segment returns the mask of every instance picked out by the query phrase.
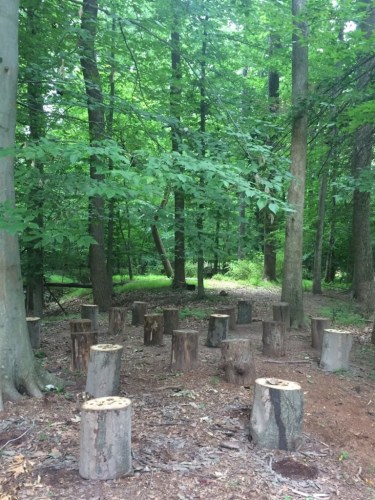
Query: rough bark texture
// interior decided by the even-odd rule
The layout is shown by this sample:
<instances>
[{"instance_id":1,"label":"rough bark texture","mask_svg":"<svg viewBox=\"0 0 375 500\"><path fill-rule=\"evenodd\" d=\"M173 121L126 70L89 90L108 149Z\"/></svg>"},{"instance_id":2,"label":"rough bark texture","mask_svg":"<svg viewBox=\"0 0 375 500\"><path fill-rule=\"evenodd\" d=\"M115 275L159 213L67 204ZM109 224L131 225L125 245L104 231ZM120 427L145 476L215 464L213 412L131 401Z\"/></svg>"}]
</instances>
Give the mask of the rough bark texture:
<instances>
[{"instance_id":1,"label":"rough bark texture","mask_svg":"<svg viewBox=\"0 0 375 500\"><path fill-rule=\"evenodd\" d=\"M273 320L276 321L280 321L284 323L285 323L286 328L290 328L291 322L290 310L290 306L289 303L283 302L279 302L281 303L274 304L273 307Z\"/></svg>"},{"instance_id":2,"label":"rough bark texture","mask_svg":"<svg viewBox=\"0 0 375 500\"><path fill-rule=\"evenodd\" d=\"M109 310L109 322L108 331L109 335L122 335L122 336L126 335L126 329L127 309L123 307L111 307Z\"/></svg>"},{"instance_id":3,"label":"rough bark texture","mask_svg":"<svg viewBox=\"0 0 375 500\"><path fill-rule=\"evenodd\" d=\"M172 334L174 330L178 330L179 324L179 310L176 308L164 308L163 311L164 333L166 335L172 335Z\"/></svg>"},{"instance_id":4,"label":"rough bark texture","mask_svg":"<svg viewBox=\"0 0 375 500\"><path fill-rule=\"evenodd\" d=\"M371 225L371 193L362 189L355 189L353 196L353 213L352 236L353 260L353 294L360 304L365 314L373 314L375 306L375 292ZM374 134L374 123L368 123L359 127L355 132L352 156L352 169L353 177L358 179L365 170L370 169L373 156ZM369 87L375 76L375 56L370 57L366 54L366 63L361 65L361 75L358 81L358 91L364 91L370 96ZM370 38L374 31L375 21L375 6L371 0L364 0L360 8L368 10L359 27L365 34L365 38Z\"/></svg>"},{"instance_id":5,"label":"rough bark texture","mask_svg":"<svg viewBox=\"0 0 375 500\"><path fill-rule=\"evenodd\" d=\"M79 38L80 58L85 84L87 99L90 144L93 146L105 138L104 107L100 76L97 65L95 46L97 15L98 9L97 0L83 0L81 22L81 34ZM94 302L98 304L100 311L108 311L111 304L112 285L107 272L105 249L105 220L104 199L98 195L93 195L89 200L89 233L96 243L90 245L89 254L90 277L93 289ZM99 184L104 181L104 174L98 173L101 163L97 156L93 155L90 158L90 178Z\"/></svg>"},{"instance_id":6,"label":"rough bark texture","mask_svg":"<svg viewBox=\"0 0 375 500\"><path fill-rule=\"evenodd\" d=\"M229 317L229 329L231 330L235 330L236 328L236 310L235 306L224 306L226 307L216 308L215 310L215 314L228 315Z\"/></svg>"},{"instance_id":7,"label":"rough bark texture","mask_svg":"<svg viewBox=\"0 0 375 500\"><path fill-rule=\"evenodd\" d=\"M238 303L237 320L237 324L247 324L252 322L252 304L250 301L244 300L239 300Z\"/></svg>"},{"instance_id":8,"label":"rough bark texture","mask_svg":"<svg viewBox=\"0 0 375 500\"><path fill-rule=\"evenodd\" d=\"M118 478L132 472L131 440L131 402L128 398L116 397L104 397L91 400L82 404L81 418L80 441L79 473L84 479L99 480L108 480Z\"/></svg>"},{"instance_id":9,"label":"rough bark texture","mask_svg":"<svg viewBox=\"0 0 375 500\"><path fill-rule=\"evenodd\" d=\"M144 345L163 345L163 315L159 314L146 314L144 317Z\"/></svg>"},{"instance_id":10,"label":"rough bark texture","mask_svg":"<svg viewBox=\"0 0 375 500\"><path fill-rule=\"evenodd\" d=\"M323 172L320 184L319 197L319 208L318 215L316 236L315 241L314 261L313 268L313 285L312 290L314 294L321 294L322 292L321 288L322 272L322 250L323 242L324 226L325 208L328 176L326 172Z\"/></svg>"},{"instance_id":11,"label":"rough bark texture","mask_svg":"<svg viewBox=\"0 0 375 500\"><path fill-rule=\"evenodd\" d=\"M41 396L41 389L44 385L35 368L33 354L30 343L27 327L19 253L19 246L17 234L10 234L0 229L0 409L3 409L3 401L8 400L18 401L22 397L17 389L22 387L25 392L33 396ZM14 147L16 115L16 103L18 60L18 22L19 2L16 0L0 1L0 45L1 49L0 72L0 149ZM0 203L14 204L15 197L14 186L14 157L0 157Z\"/></svg>"},{"instance_id":12,"label":"rough bark texture","mask_svg":"<svg viewBox=\"0 0 375 500\"><path fill-rule=\"evenodd\" d=\"M274 357L278 357L285 356L285 337L286 327L284 322L276 321L263 321L262 325L263 327L263 333L262 337L263 347L263 355Z\"/></svg>"},{"instance_id":13,"label":"rough bark texture","mask_svg":"<svg viewBox=\"0 0 375 500\"><path fill-rule=\"evenodd\" d=\"M97 305L86 304L82 304L84 305L81 305L81 318L83 319L87 319L91 320L91 325L92 331L98 331L99 329L99 322L98 324L99 315L98 317L99 309Z\"/></svg>"},{"instance_id":14,"label":"rough bark texture","mask_svg":"<svg viewBox=\"0 0 375 500\"><path fill-rule=\"evenodd\" d=\"M79 371L85 373L87 370L90 354L90 348L98 343L98 333L96 332L85 331L79 332L71 332L72 349L71 370L74 371Z\"/></svg>"},{"instance_id":15,"label":"rough bark texture","mask_svg":"<svg viewBox=\"0 0 375 500\"><path fill-rule=\"evenodd\" d=\"M352 345L352 337L350 332L330 329L325 329L323 335L322 348L321 353L320 368L325 371L329 371L331 372L341 370L349 370L349 358Z\"/></svg>"},{"instance_id":16,"label":"rough bark texture","mask_svg":"<svg viewBox=\"0 0 375 500\"><path fill-rule=\"evenodd\" d=\"M71 333L82 332L90 332L92 329L92 324L90 319L73 319L75 320L70 320L70 329Z\"/></svg>"},{"instance_id":17,"label":"rough bark texture","mask_svg":"<svg viewBox=\"0 0 375 500\"><path fill-rule=\"evenodd\" d=\"M286 228L282 290L282 301L290 303L291 321L293 326L302 326L304 322L302 278L303 236L303 224L305 177L307 157L307 110L306 101L308 94L308 59L307 26L306 18L307 0L292 0L292 12L294 19L294 27L292 53L292 87L293 115L290 171L293 177L288 190L288 202L294 211L287 215Z\"/></svg>"},{"instance_id":18,"label":"rough bark texture","mask_svg":"<svg viewBox=\"0 0 375 500\"><path fill-rule=\"evenodd\" d=\"M119 395L120 389L120 381L121 359L123 348L121 345L102 344L98 344L90 347L90 356L87 373L86 393L95 398L110 396L115 396Z\"/></svg>"},{"instance_id":19,"label":"rough bark texture","mask_svg":"<svg viewBox=\"0 0 375 500\"><path fill-rule=\"evenodd\" d=\"M254 399L250 422L250 436L256 445L262 448L275 449L294 451L301 445L302 439L303 407L303 393L299 384L290 381L275 379L260 378L255 381L255 390Z\"/></svg>"},{"instance_id":20,"label":"rough bark texture","mask_svg":"<svg viewBox=\"0 0 375 500\"><path fill-rule=\"evenodd\" d=\"M328 318L316 317L311 317L311 343L312 347L317 349L320 353L322 347L322 343L324 330L329 328L330 321Z\"/></svg>"},{"instance_id":21,"label":"rough bark texture","mask_svg":"<svg viewBox=\"0 0 375 500\"><path fill-rule=\"evenodd\" d=\"M233 384L247 387L253 385L255 380L255 365L253 349L250 339L224 339L221 344L221 359L219 365L220 368L224 370L224 379L228 382Z\"/></svg>"},{"instance_id":22,"label":"rough bark texture","mask_svg":"<svg viewBox=\"0 0 375 500\"><path fill-rule=\"evenodd\" d=\"M219 347L222 341L227 338L229 330L229 316L221 314L212 314L209 319L208 331L206 345L209 347Z\"/></svg>"},{"instance_id":23,"label":"rough bark texture","mask_svg":"<svg viewBox=\"0 0 375 500\"><path fill-rule=\"evenodd\" d=\"M39 349L40 347L40 318L38 317L28 317L26 318L31 347L34 349Z\"/></svg>"},{"instance_id":24,"label":"rough bark texture","mask_svg":"<svg viewBox=\"0 0 375 500\"><path fill-rule=\"evenodd\" d=\"M144 317L147 311L147 303L145 302L139 301L135 301L132 306L132 320L131 324L134 326L139 326L144 324Z\"/></svg>"},{"instance_id":25,"label":"rough bark texture","mask_svg":"<svg viewBox=\"0 0 375 500\"><path fill-rule=\"evenodd\" d=\"M172 336L171 361L171 371L181 371L183 372L192 370L198 365L198 346L199 332L192 330L174 330Z\"/></svg>"}]
</instances>

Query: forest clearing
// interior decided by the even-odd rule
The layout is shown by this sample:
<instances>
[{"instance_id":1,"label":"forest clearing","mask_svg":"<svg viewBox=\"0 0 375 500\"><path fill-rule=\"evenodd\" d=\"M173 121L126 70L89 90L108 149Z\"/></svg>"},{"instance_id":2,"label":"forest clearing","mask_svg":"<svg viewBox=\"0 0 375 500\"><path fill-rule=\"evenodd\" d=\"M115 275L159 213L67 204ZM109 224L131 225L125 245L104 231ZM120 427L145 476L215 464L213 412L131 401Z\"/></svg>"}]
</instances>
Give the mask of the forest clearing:
<instances>
[{"instance_id":1,"label":"forest clearing","mask_svg":"<svg viewBox=\"0 0 375 500\"><path fill-rule=\"evenodd\" d=\"M17 403L7 403L0 424L1 479L2 499L51 498L108 499L284 499L375 499L375 464L373 451L375 446L375 368L373 362L374 346L370 344L370 327L365 324L345 326L355 337L349 372L327 373L318 368L318 351L312 348L310 328L290 330L287 335L286 356L275 362L261 354L261 323L272 315L272 304L279 301L280 290L240 286L236 283L216 281L216 288L210 288L206 301L196 301L190 292L168 290L142 291L116 296L116 304L130 308L134 300L148 301L150 311L172 306L184 311L180 327L199 330L199 364L195 370L184 373L170 372L171 336L164 336L163 346L144 346L143 328L132 326L128 317L125 336L108 336L108 314L99 314L99 342L122 344L124 348L121 371L121 394L132 400L132 439L133 475L110 481L88 481L80 478L78 471L80 409L84 398L85 374L70 371L71 347L69 319L79 316L80 301L76 299L66 307L69 316L46 317L43 323L38 357L48 369L67 381L64 391L46 392L42 399L29 398ZM296 452L260 449L249 440L248 431L254 387L245 388L224 382L219 368L220 349L206 347L208 316L215 307L236 303L237 299L249 299L253 305L253 321L248 325L237 325L230 337L251 339L256 359L256 377L275 377L300 383L304 393L305 404L302 443ZM341 292L318 296L304 292L307 316L318 316L329 308L339 317L342 311L352 308L349 296ZM229 294L224 297L219 293L223 288Z\"/></svg>"}]
</instances>

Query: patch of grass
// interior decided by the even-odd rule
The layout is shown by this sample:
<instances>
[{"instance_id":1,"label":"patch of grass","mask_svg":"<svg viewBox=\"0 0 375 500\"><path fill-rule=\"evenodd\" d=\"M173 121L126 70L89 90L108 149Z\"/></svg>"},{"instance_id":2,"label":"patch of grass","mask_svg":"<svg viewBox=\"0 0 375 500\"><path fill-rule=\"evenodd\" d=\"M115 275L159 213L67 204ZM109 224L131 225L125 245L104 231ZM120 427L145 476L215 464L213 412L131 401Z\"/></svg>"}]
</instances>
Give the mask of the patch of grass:
<instances>
[{"instance_id":1,"label":"patch of grass","mask_svg":"<svg viewBox=\"0 0 375 500\"><path fill-rule=\"evenodd\" d=\"M303 291L312 291L312 280L304 279L303 280Z\"/></svg>"},{"instance_id":2,"label":"patch of grass","mask_svg":"<svg viewBox=\"0 0 375 500\"><path fill-rule=\"evenodd\" d=\"M349 458L349 452L348 452L344 450L342 451L341 452L339 456L339 461L341 461L348 460Z\"/></svg>"},{"instance_id":3,"label":"patch of grass","mask_svg":"<svg viewBox=\"0 0 375 500\"><path fill-rule=\"evenodd\" d=\"M207 318L210 314L211 313L209 310L200 308L194 308L184 307L180 312L180 317L181 319L192 318L199 320L203 320Z\"/></svg>"},{"instance_id":4,"label":"patch of grass","mask_svg":"<svg viewBox=\"0 0 375 500\"><path fill-rule=\"evenodd\" d=\"M362 326L365 324L365 320L362 315L358 313L355 309L353 305L346 303L347 304L336 303L331 306L322 307L320 311L321 316L330 318L333 324L346 326L347 325Z\"/></svg>"},{"instance_id":5,"label":"patch of grass","mask_svg":"<svg viewBox=\"0 0 375 500\"><path fill-rule=\"evenodd\" d=\"M165 288L171 286L171 280L165 276L157 275L147 275L145 276L138 276L134 278L134 280L121 286L116 287L116 292L119 293L141 290L145 290Z\"/></svg>"}]
</instances>

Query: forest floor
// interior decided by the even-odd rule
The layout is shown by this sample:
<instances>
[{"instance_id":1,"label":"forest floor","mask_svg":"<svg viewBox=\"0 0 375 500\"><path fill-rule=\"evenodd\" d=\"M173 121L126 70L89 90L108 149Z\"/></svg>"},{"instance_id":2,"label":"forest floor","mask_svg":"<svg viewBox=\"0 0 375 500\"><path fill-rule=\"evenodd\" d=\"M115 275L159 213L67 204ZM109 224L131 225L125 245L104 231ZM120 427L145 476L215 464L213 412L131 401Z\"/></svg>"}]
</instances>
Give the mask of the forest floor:
<instances>
[{"instance_id":1,"label":"forest floor","mask_svg":"<svg viewBox=\"0 0 375 500\"><path fill-rule=\"evenodd\" d=\"M185 311L205 311L206 318L198 320L189 315L181 321L180 328L199 329L199 367L193 372L176 374L170 371L171 338L166 336L162 347L143 346L143 328L128 325L127 338L111 337L106 333L107 315L100 315L100 342L124 344L121 395L132 400L132 447L134 475L108 481L90 481L82 479L78 473L80 406L84 400L85 376L69 371L71 353L69 319L81 309L77 299L68 306L69 317L46 317L43 323L40 352L46 367L66 382L65 392L47 392L42 399L26 398L18 404L8 403L0 416L0 499L88 499L92 500L143 499L191 500L196 499L284 499L375 499L375 349L370 343L369 326L349 327L355 338L349 371L344 373L325 373L318 368L318 354L311 346L310 328L288 331L287 356L275 364L261 355L261 319L272 319L272 304L280 300L279 290L241 287L227 282L217 282L219 288L210 290L206 301L194 300L192 292L161 291L135 292L116 297L114 305L131 306L132 300L147 300L150 312L158 307L177 306ZM229 338L252 338L256 358L257 377L274 377L299 382L303 388L305 405L303 441L298 451L291 452L258 449L248 438L248 426L254 390L225 383L219 370L220 349L206 347L207 317L216 306L236 303L240 298L253 300L253 322L248 325L238 325ZM305 311L308 316L320 316L323 307L330 306L339 313L349 307L349 296L343 293L315 296L305 292ZM229 294L224 297L218 293L224 288Z\"/></svg>"}]
</instances>

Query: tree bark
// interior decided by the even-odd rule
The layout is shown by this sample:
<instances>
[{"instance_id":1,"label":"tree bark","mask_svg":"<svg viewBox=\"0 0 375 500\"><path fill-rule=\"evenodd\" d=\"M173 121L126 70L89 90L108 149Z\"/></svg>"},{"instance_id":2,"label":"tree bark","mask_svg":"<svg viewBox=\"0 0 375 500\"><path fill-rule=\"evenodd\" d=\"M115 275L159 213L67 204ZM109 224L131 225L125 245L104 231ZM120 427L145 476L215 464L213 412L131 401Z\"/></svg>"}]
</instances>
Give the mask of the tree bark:
<instances>
[{"instance_id":1,"label":"tree bark","mask_svg":"<svg viewBox=\"0 0 375 500\"><path fill-rule=\"evenodd\" d=\"M41 390L44 384L41 376L37 373L27 328L20 260L18 237L16 233L9 233L0 229L0 295L1 299L0 316L0 410L4 409L4 400L16 401L22 398L17 389L21 387L30 395L41 397ZM16 110L17 77L18 71L18 22L19 2L15 0L5 0L0 3L0 45L1 49L0 72L0 115L1 119L0 136L0 148L13 148L15 140ZM14 205L15 201L14 178L14 156L1 156L0 161L0 203L7 203Z\"/></svg>"},{"instance_id":2,"label":"tree bark","mask_svg":"<svg viewBox=\"0 0 375 500\"><path fill-rule=\"evenodd\" d=\"M224 380L230 383L247 387L253 385L255 380L255 365L253 348L250 339L224 339L221 344L221 359L219 365L220 369L224 369Z\"/></svg>"},{"instance_id":3,"label":"tree bark","mask_svg":"<svg viewBox=\"0 0 375 500\"><path fill-rule=\"evenodd\" d=\"M111 307L109 310L109 316L108 331L109 335L118 335L127 336L126 329L127 309L123 307Z\"/></svg>"},{"instance_id":4,"label":"tree bark","mask_svg":"<svg viewBox=\"0 0 375 500\"><path fill-rule=\"evenodd\" d=\"M318 215L316 236L315 243L314 260L313 267L313 283L312 290L313 294L321 294L322 292L321 286L322 274L322 249L323 243L324 225L325 209L327 186L328 176L326 172L323 172L320 184L319 197L319 206Z\"/></svg>"},{"instance_id":5,"label":"tree bark","mask_svg":"<svg viewBox=\"0 0 375 500\"><path fill-rule=\"evenodd\" d=\"M256 379L254 399L251 415L250 424L250 436L253 440L255 444L262 448L295 451L300 445L302 441L303 405L303 392L300 385L294 382L290 381L268 378Z\"/></svg>"},{"instance_id":6,"label":"tree bark","mask_svg":"<svg viewBox=\"0 0 375 500\"><path fill-rule=\"evenodd\" d=\"M294 20L294 27L292 57L292 93L293 115L291 152L291 165L290 170L293 177L288 190L288 202L294 211L287 216L282 289L282 301L290 303L291 321L293 326L301 326L305 323L303 304L302 273L303 241L303 225L304 203L305 177L307 157L307 105L306 101L308 96L308 52L307 35L308 31L306 18L307 12L307 0L292 0L292 12Z\"/></svg>"},{"instance_id":7,"label":"tree bark","mask_svg":"<svg viewBox=\"0 0 375 500\"><path fill-rule=\"evenodd\" d=\"M40 318L38 317L28 317L26 318L31 347L34 349L39 349L40 347Z\"/></svg>"},{"instance_id":8,"label":"tree bark","mask_svg":"<svg viewBox=\"0 0 375 500\"><path fill-rule=\"evenodd\" d=\"M311 343L312 347L317 349L320 353L322 347L322 343L324 331L326 329L329 327L330 320L327 318L315 317L311 317Z\"/></svg>"},{"instance_id":9,"label":"tree bark","mask_svg":"<svg viewBox=\"0 0 375 500\"><path fill-rule=\"evenodd\" d=\"M87 319L91 320L91 327L92 331L98 331L99 329L99 319L98 314L99 310L97 305L89 304L82 304L81 307L81 318L83 319Z\"/></svg>"},{"instance_id":10,"label":"tree bark","mask_svg":"<svg viewBox=\"0 0 375 500\"><path fill-rule=\"evenodd\" d=\"M174 330L172 334L171 361L171 371L180 371L184 372L193 370L198 364L198 346L199 332L192 330Z\"/></svg>"},{"instance_id":11,"label":"tree bark","mask_svg":"<svg viewBox=\"0 0 375 500\"><path fill-rule=\"evenodd\" d=\"M353 259L353 296L357 299L365 314L369 315L373 313L375 308L375 291L371 223L372 210L371 203L371 195L369 191L356 188L353 195L353 214L352 237ZM366 123L355 130L352 157L352 175L357 180L365 170L370 169L373 158L374 134L374 123ZM365 66L361 65L362 74L358 80L358 91L367 91L367 99L371 99L370 87L375 75L375 57L372 50L372 57L368 57ZM367 13L358 27L365 33L365 39L370 39L374 32L375 22L375 7L372 0L364 0L361 4L361 9L366 9Z\"/></svg>"},{"instance_id":12,"label":"tree bark","mask_svg":"<svg viewBox=\"0 0 375 500\"><path fill-rule=\"evenodd\" d=\"M322 370L332 372L340 370L349 370L349 358L352 345L352 336L350 332L330 329L325 329L323 335L321 354L320 367Z\"/></svg>"},{"instance_id":13,"label":"tree bark","mask_svg":"<svg viewBox=\"0 0 375 500\"><path fill-rule=\"evenodd\" d=\"M237 323L238 324L247 324L252 322L252 305L251 301L245 300L239 300L238 302Z\"/></svg>"},{"instance_id":14,"label":"tree bark","mask_svg":"<svg viewBox=\"0 0 375 500\"><path fill-rule=\"evenodd\" d=\"M144 317L144 345L156 345L161 346L163 343L163 315L159 314L146 314Z\"/></svg>"},{"instance_id":15,"label":"tree bark","mask_svg":"<svg viewBox=\"0 0 375 500\"><path fill-rule=\"evenodd\" d=\"M132 472L131 435L131 402L128 398L116 397L104 397L90 400L84 403L81 410L80 445L79 464L79 473L82 478L93 480L108 480L118 478Z\"/></svg>"},{"instance_id":16,"label":"tree bark","mask_svg":"<svg viewBox=\"0 0 375 500\"><path fill-rule=\"evenodd\" d=\"M179 310L176 308L164 308L163 310L163 314L164 334L167 335L172 335L174 330L177 330L179 327Z\"/></svg>"},{"instance_id":17,"label":"tree bark","mask_svg":"<svg viewBox=\"0 0 375 500\"><path fill-rule=\"evenodd\" d=\"M99 344L91 346L87 372L86 391L90 396L95 398L109 396L118 396L120 391L120 381L121 359L123 351L123 346L112 344Z\"/></svg>"},{"instance_id":18,"label":"tree bark","mask_svg":"<svg viewBox=\"0 0 375 500\"><path fill-rule=\"evenodd\" d=\"M285 356L285 336L286 330L285 323L280 321L263 321L262 325L263 331L262 339L263 345L263 355L274 357L280 357Z\"/></svg>"},{"instance_id":19,"label":"tree bark","mask_svg":"<svg viewBox=\"0 0 375 500\"><path fill-rule=\"evenodd\" d=\"M79 40L80 58L85 84L87 99L90 145L95 146L105 138L105 132L104 109L100 75L97 67L95 45L98 6L96 0L83 0L82 8L81 29ZM96 194L89 198L89 234L96 241L89 247L89 258L90 272L94 301L99 307L100 311L107 312L111 304L112 287L111 280L108 275L105 251L105 209L104 200L100 195ZM104 174L100 173L101 161L96 155L91 155L90 160L90 178L99 185L104 181Z\"/></svg>"},{"instance_id":20,"label":"tree bark","mask_svg":"<svg viewBox=\"0 0 375 500\"><path fill-rule=\"evenodd\" d=\"M206 345L209 347L220 347L222 340L226 339L228 335L229 329L229 316L221 314L212 314L209 319L208 331Z\"/></svg>"},{"instance_id":21,"label":"tree bark","mask_svg":"<svg viewBox=\"0 0 375 500\"><path fill-rule=\"evenodd\" d=\"M132 306L132 319L131 324L134 326L139 326L144 324L144 317L147 312L147 308L148 306L147 302L137 301L135 301Z\"/></svg>"}]
</instances>

